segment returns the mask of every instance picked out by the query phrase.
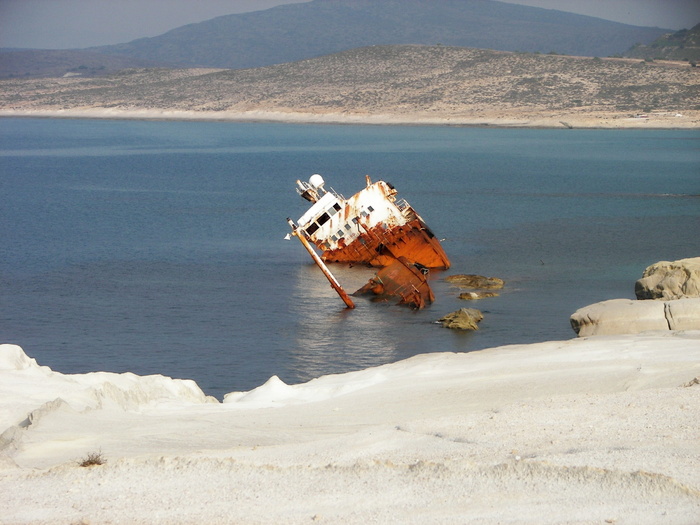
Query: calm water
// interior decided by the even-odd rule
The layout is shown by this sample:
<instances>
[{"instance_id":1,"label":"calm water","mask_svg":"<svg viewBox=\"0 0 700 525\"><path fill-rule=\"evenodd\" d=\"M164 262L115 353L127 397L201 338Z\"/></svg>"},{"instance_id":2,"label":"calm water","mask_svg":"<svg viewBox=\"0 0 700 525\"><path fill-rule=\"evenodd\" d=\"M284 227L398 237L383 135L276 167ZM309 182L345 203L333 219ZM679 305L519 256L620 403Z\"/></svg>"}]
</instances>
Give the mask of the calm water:
<instances>
[{"instance_id":1,"label":"calm water","mask_svg":"<svg viewBox=\"0 0 700 525\"><path fill-rule=\"evenodd\" d=\"M634 297L633 284L653 261L700 256L700 132L691 131L516 130L425 127L385 127L122 121L0 119L0 247L0 342L17 343L40 362L62 372L76 373L100 370L192 378L208 393L220 397L226 392L251 389L276 374L288 384L399 360L419 353L443 351L465 352L498 345L573 338L568 318L580 306L611 298ZM432 274L436 303L420 312L358 298L356 311L347 311L296 239L285 242L287 216L297 219L307 207L294 191L295 179L305 179L320 172L329 186L348 196L363 187L365 174L392 182L442 239L454 268ZM441 278L453 273L476 273L504 278L507 283L500 297L467 303ZM433 321L462 306L478 307L486 315L479 332L466 334L443 329ZM374 273L364 268L331 267L348 292L359 288Z\"/></svg>"}]
</instances>

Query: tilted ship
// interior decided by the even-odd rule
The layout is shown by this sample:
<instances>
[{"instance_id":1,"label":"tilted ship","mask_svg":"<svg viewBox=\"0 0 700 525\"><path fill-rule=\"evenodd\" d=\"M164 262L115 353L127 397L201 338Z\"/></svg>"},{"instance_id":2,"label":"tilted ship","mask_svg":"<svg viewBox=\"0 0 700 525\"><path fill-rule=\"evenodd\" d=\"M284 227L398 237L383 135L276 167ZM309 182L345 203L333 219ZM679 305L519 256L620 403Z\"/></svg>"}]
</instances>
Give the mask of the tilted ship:
<instances>
[{"instance_id":1,"label":"tilted ship","mask_svg":"<svg viewBox=\"0 0 700 525\"><path fill-rule=\"evenodd\" d=\"M313 204L296 223L288 219L293 234L299 238L349 308L355 306L326 266L325 262L369 265L381 268L375 277L355 294L369 293L382 297L397 297L399 302L419 308L433 301L433 295L427 282L429 269L449 269L450 262L440 242L417 212L403 199L397 199L397 190L389 183L382 181L373 182L366 176L366 187L348 199L331 189L326 189L324 179L316 173L307 182L297 181L297 193ZM322 253L318 256L311 244Z\"/></svg>"}]
</instances>

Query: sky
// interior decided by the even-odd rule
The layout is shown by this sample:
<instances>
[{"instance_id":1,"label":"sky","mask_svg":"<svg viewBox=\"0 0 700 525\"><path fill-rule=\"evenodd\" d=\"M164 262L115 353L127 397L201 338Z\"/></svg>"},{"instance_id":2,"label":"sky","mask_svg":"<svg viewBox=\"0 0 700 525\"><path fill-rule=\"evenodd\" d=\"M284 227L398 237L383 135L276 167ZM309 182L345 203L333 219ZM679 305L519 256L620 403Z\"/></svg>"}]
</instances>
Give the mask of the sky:
<instances>
[{"instance_id":1,"label":"sky","mask_svg":"<svg viewBox=\"0 0 700 525\"><path fill-rule=\"evenodd\" d=\"M222 15L267 9L281 4L302 3L309 0L0 0L0 47L48 49L69 49L128 42L137 38L157 36L179 26L206 20ZM635 25L660 27L675 30L692 27L700 22L700 0L508 0L514 3L578 13Z\"/></svg>"}]
</instances>

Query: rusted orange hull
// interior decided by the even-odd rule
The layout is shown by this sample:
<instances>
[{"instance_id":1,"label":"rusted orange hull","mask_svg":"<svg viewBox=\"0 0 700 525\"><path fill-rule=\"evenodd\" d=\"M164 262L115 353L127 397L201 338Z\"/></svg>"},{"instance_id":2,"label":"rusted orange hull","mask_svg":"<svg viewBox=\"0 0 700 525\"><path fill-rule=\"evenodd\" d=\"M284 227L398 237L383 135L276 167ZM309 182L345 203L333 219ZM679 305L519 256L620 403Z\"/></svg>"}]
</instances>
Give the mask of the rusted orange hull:
<instances>
[{"instance_id":1,"label":"rusted orange hull","mask_svg":"<svg viewBox=\"0 0 700 525\"><path fill-rule=\"evenodd\" d=\"M348 245L337 249L324 251L321 258L328 262L336 262L356 264L362 263L377 267L382 267L390 265L399 257L403 257L424 267L434 269L449 269L450 261L438 240L425 224L419 219L415 219L404 225L392 227L388 229L381 224L366 230L363 234ZM318 248L323 249L322 243L318 243Z\"/></svg>"},{"instance_id":2,"label":"rusted orange hull","mask_svg":"<svg viewBox=\"0 0 700 525\"><path fill-rule=\"evenodd\" d=\"M427 282L427 273L404 257L399 257L387 266L379 270L375 276L363 287L356 291L354 295L373 295L380 300L399 299L398 304L404 304L416 309L420 309L433 302L434 298L433 292Z\"/></svg>"}]
</instances>

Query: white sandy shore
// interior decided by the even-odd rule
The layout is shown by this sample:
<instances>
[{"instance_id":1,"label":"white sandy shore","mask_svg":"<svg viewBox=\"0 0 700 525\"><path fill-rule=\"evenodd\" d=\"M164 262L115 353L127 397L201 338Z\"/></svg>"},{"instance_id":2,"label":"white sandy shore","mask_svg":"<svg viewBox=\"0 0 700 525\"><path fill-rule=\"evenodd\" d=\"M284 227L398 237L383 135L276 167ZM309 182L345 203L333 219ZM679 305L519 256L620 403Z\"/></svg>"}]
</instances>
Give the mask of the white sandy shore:
<instances>
[{"instance_id":1,"label":"white sandy shore","mask_svg":"<svg viewBox=\"0 0 700 525\"><path fill-rule=\"evenodd\" d=\"M688 332L656 332L504 347L464 354L429 354L368 370L319 378L303 385L289 386L274 378L254 391L229 395L223 404L204 396L195 383L161 377L103 373L64 376L38 364L15 345L0 345L0 522L4 524L201 523L537 523L698 524L700 508L700 384L700 331ZM107 462L102 466L80 467L78 462L92 452L100 452Z\"/></svg>"},{"instance_id":2,"label":"white sandy shore","mask_svg":"<svg viewBox=\"0 0 700 525\"><path fill-rule=\"evenodd\" d=\"M514 111L487 112L478 116L461 115L457 114L449 115L411 112L387 114L369 113L365 114L341 112L333 113L269 110L234 111L190 111L155 109L80 108L68 109L0 109L0 117L77 118L100 119L182 120L203 121L262 122L309 123L316 124L393 125L422 125L531 128L660 129L700 129L700 111L692 111L684 114L668 113L651 113L645 119L624 114L610 112L580 112L564 113L537 111L532 112Z\"/></svg>"}]
</instances>

